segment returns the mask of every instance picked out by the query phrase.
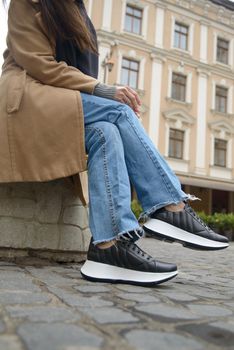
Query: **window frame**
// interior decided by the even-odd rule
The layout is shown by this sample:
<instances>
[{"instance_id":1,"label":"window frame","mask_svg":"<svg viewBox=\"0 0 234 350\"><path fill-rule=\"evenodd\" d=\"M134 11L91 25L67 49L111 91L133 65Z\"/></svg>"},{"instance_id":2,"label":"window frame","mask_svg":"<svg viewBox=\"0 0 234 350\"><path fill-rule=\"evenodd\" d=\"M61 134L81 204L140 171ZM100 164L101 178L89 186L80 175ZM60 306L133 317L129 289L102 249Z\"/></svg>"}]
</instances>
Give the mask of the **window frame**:
<instances>
[{"instance_id":1,"label":"window frame","mask_svg":"<svg viewBox=\"0 0 234 350\"><path fill-rule=\"evenodd\" d=\"M186 24L179 21L175 20L174 27L174 31L173 36L174 34L173 41L173 48L185 51L188 51L189 49L189 36L190 26ZM181 30L182 27L187 29L187 31L188 32L184 33L180 30L179 32L176 27L178 27L179 26ZM182 37L185 37L186 45L185 49L182 44ZM176 37L178 34L178 40L179 44L177 47L176 42L177 42Z\"/></svg>"},{"instance_id":2,"label":"window frame","mask_svg":"<svg viewBox=\"0 0 234 350\"><path fill-rule=\"evenodd\" d=\"M144 9L140 7L138 7L130 3L126 3L125 13L124 18L124 28L123 26L124 32L140 36L144 35L143 34L143 25ZM134 20L139 20L140 24L139 26L140 28L139 32L135 32L133 28L134 28ZM128 11L128 8L130 8L134 11L135 10L139 11L141 14L141 16L139 17L135 16L133 12L133 14L130 14L126 11ZM126 24L127 16L130 17L131 23L131 30L127 30L126 28Z\"/></svg>"},{"instance_id":3,"label":"window frame","mask_svg":"<svg viewBox=\"0 0 234 350\"><path fill-rule=\"evenodd\" d=\"M123 84L128 86L134 89L138 89L139 85L140 67L140 61L136 59L134 59L127 57L123 56L121 62L121 69L120 80L120 84ZM131 72L132 72L136 73L137 77L136 78L136 86L132 86L130 83L131 77ZM128 74L127 83L123 82L122 78L123 70L124 69L128 71ZM132 69L130 65L132 64L130 63L135 63L139 66L138 67L137 69ZM129 67L124 67L124 61L128 61L129 63Z\"/></svg>"},{"instance_id":4,"label":"window frame","mask_svg":"<svg viewBox=\"0 0 234 350\"><path fill-rule=\"evenodd\" d=\"M230 46L230 40L225 39L219 36L217 36L216 47L216 62L227 65L229 65ZM225 61L224 61L221 59L219 59L219 49L221 50L225 50L226 54ZM221 47L219 44L221 41L227 43L227 48Z\"/></svg>"},{"instance_id":5,"label":"window frame","mask_svg":"<svg viewBox=\"0 0 234 350\"><path fill-rule=\"evenodd\" d=\"M215 88L215 111L222 113L223 113L227 114L228 108L228 88L220 85L216 85ZM225 107L222 111L222 99L225 99ZM219 90L220 92L221 90L226 92L226 94L225 95L220 93L221 94L218 94Z\"/></svg>"},{"instance_id":6,"label":"window frame","mask_svg":"<svg viewBox=\"0 0 234 350\"><path fill-rule=\"evenodd\" d=\"M223 167L221 168L226 168L227 166L227 159L228 145L228 141L223 139L217 138L215 138L214 141L214 166ZM218 160L216 160L220 158L220 153L221 155L222 151L224 152L223 163ZM224 147L216 147L217 143L222 143L226 146ZM218 155L217 153L218 151Z\"/></svg>"},{"instance_id":7,"label":"window frame","mask_svg":"<svg viewBox=\"0 0 234 350\"><path fill-rule=\"evenodd\" d=\"M184 153L185 135L185 131L171 127L169 129L169 140L168 153L168 157L170 158L182 160L184 159ZM175 146L179 143L180 145L179 149L180 147L181 152L180 156L177 156L176 153L177 147ZM176 133L177 134L181 133L181 138L177 137ZM172 138L171 134L172 130L175 134ZM172 152L170 151L173 150Z\"/></svg>"},{"instance_id":8,"label":"window frame","mask_svg":"<svg viewBox=\"0 0 234 350\"><path fill-rule=\"evenodd\" d=\"M171 83L171 99L182 102L186 102L187 88L187 75L177 72L172 72ZM174 95L174 91L178 90L177 89L172 87L176 87L173 85L176 85L178 89L179 86L180 88L183 87L183 89L182 94L180 90L180 92L179 95L183 97L182 98L178 98L178 94L176 92ZM183 84L178 81L175 80L179 78L184 78L184 82Z\"/></svg>"}]
</instances>

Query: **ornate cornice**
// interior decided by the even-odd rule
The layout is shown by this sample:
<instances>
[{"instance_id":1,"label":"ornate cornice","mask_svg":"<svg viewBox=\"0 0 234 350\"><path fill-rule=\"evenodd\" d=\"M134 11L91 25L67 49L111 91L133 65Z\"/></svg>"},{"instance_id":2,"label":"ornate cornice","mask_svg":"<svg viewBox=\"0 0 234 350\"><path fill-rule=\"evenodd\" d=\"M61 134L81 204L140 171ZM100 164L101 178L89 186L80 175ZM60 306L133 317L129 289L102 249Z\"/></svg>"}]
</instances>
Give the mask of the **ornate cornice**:
<instances>
[{"instance_id":1,"label":"ornate cornice","mask_svg":"<svg viewBox=\"0 0 234 350\"><path fill-rule=\"evenodd\" d=\"M179 64L183 60L184 64L193 68L197 68L201 71L205 72L209 72L209 74L213 74L220 75L227 79L234 79L234 72L229 66L225 67L218 65L210 64L201 62L195 59L190 55L186 53L184 54L173 49L169 50L158 48L153 45L151 45L144 40L137 40L132 38L128 38L128 36L121 33L112 32L108 32L101 30L97 30L98 38L99 42L103 42L108 43L112 46L114 42L116 46L125 45L136 50L142 50L149 55L153 55L159 59L162 59L165 63L165 60L171 60Z\"/></svg>"},{"instance_id":2,"label":"ornate cornice","mask_svg":"<svg viewBox=\"0 0 234 350\"><path fill-rule=\"evenodd\" d=\"M224 132L228 134L233 135L234 133L234 128L229 121L225 120L219 120L217 121L213 121L208 123L209 127L212 131L220 132Z\"/></svg>"},{"instance_id":3,"label":"ornate cornice","mask_svg":"<svg viewBox=\"0 0 234 350\"><path fill-rule=\"evenodd\" d=\"M215 0L163 0L158 0L154 2L156 6L163 6L163 7L173 11L187 11L189 16L199 16L205 20L211 21L217 24L223 25L233 29L234 27L234 9L232 9L232 5L234 8L234 3L227 0L217 0L215 3ZM231 4L231 6L227 6L227 4ZM200 8L200 12L196 9ZM152 2L152 0L147 1ZM215 16L215 19L212 17Z\"/></svg>"},{"instance_id":4,"label":"ornate cornice","mask_svg":"<svg viewBox=\"0 0 234 350\"><path fill-rule=\"evenodd\" d=\"M175 121L180 120L182 124L183 123L191 125L195 123L196 119L192 116L188 114L185 110L181 109L171 109L167 111L165 111L163 112L163 116L167 119Z\"/></svg>"}]
</instances>

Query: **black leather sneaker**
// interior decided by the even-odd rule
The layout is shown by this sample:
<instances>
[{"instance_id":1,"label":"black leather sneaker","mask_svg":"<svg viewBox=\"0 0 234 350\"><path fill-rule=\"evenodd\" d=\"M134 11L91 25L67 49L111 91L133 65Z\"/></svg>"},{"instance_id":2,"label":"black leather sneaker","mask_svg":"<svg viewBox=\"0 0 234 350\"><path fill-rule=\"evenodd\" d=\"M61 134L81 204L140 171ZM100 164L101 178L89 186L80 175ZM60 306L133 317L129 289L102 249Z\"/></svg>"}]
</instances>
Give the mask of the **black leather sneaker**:
<instances>
[{"instance_id":1,"label":"black leather sneaker","mask_svg":"<svg viewBox=\"0 0 234 350\"><path fill-rule=\"evenodd\" d=\"M176 276L178 272L175 264L159 262L147 254L133 242L118 240L112 247L105 249L98 248L90 242L87 259L81 269L81 273L83 277L91 281L134 284L137 285L146 286L158 284L166 281Z\"/></svg>"},{"instance_id":2,"label":"black leather sneaker","mask_svg":"<svg viewBox=\"0 0 234 350\"><path fill-rule=\"evenodd\" d=\"M145 223L143 227L146 233L152 237L171 242L180 242L185 246L190 248L206 250L217 250L227 248L229 245L226 237L216 233L208 227L189 205L187 202L183 211L177 212L172 212L168 211L164 208L156 211L150 215L150 219Z\"/></svg>"}]
</instances>

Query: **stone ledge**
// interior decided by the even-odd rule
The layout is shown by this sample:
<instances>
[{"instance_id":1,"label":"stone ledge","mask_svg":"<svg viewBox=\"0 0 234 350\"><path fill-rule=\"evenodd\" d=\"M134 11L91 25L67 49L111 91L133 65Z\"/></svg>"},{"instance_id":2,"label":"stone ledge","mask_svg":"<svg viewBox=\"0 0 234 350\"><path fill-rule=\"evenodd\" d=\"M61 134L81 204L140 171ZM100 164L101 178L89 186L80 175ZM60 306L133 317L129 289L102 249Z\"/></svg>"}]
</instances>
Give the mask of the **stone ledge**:
<instances>
[{"instance_id":1,"label":"stone ledge","mask_svg":"<svg viewBox=\"0 0 234 350\"><path fill-rule=\"evenodd\" d=\"M68 251L43 250L33 249L24 249L4 248L0 248L0 261L9 262L19 263L24 264L24 262L28 262L35 259L38 261L45 261L47 266L50 262L63 263L80 263L86 261L86 252Z\"/></svg>"},{"instance_id":2,"label":"stone ledge","mask_svg":"<svg viewBox=\"0 0 234 350\"><path fill-rule=\"evenodd\" d=\"M7 254L11 257L21 255L25 252L26 256L32 254L35 256L43 257L58 261L82 261L88 248L90 237L90 233L88 225L88 209L82 205L81 201L73 192L72 185L64 179L54 181L43 183L28 183L0 184L0 257L6 258Z\"/></svg>"}]
</instances>

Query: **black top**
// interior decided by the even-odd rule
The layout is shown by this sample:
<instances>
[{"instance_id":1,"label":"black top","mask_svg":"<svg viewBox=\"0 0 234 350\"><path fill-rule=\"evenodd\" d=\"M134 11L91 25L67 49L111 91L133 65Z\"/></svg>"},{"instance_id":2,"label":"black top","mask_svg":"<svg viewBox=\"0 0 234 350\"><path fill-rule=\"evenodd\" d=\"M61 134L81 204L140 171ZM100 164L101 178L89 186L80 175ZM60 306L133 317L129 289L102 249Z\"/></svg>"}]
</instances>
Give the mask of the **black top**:
<instances>
[{"instance_id":1,"label":"black top","mask_svg":"<svg viewBox=\"0 0 234 350\"><path fill-rule=\"evenodd\" d=\"M62 40L61 38L57 38L56 43L56 58L57 62L64 61L69 65L77 68L84 73L97 79L98 73L98 55L94 53L87 50L82 51L75 45L73 41L67 40ZM98 47L97 41L97 37L95 29L90 19L87 14L83 1L84 0L76 0L76 3L85 21L86 21L87 27L90 31L96 45Z\"/></svg>"}]
</instances>

